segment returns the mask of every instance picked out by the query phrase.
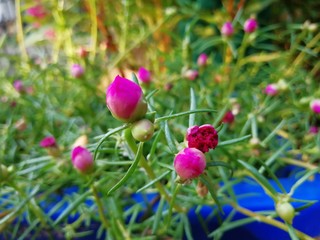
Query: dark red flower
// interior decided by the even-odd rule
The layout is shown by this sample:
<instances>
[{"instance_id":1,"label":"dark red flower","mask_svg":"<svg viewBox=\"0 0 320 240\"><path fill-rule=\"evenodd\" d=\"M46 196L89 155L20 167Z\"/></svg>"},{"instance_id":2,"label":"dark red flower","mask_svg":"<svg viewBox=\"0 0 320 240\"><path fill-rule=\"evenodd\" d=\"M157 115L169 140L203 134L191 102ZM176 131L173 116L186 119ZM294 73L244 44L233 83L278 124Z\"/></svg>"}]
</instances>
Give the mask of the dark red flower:
<instances>
[{"instance_id":1,"label":"dark red flower","mask_svg":"<svg viewBox=\"0 0 320 240\"><path fill-rule=\"evenodd\" d=\"M209 124L204 124L206 125L198 126L194 126L189 128L187 132L186 140L188 141L188 147L191 148L195 148L203 152L203 153L207 152L211 149L215 149L218 144L218 136L217 132L214 127Z\"/></svg>"}]
</instances>

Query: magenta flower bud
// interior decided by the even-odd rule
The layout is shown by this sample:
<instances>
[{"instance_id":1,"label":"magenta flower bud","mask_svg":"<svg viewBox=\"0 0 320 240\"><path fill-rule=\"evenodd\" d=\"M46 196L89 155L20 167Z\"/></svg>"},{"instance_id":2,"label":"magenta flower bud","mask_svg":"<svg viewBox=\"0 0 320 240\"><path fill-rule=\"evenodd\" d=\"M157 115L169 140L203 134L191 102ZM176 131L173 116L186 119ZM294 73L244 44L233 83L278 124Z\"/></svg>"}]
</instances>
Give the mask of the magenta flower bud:
<instances>
[{"instance_id":1,"label":"magenta flower bud","mask_svg":"<svg viewBox=\"0 0 320 240\"><path fill-rule=\"evenodd\" d=\"M226 112L222 120L223 123L228 123L230 124L234 122L235 117L233 113L231 112L233 111L229 111L227 112Z\"/></svg>"},{"instance_id":2,"label":"magenta flower bud","mask_svg":"<svg viewBox=\"0 0 320 240\"><path fill-rule=\"evenodd\" d=\"M85 148L80 146L76 146L72 151L71 156L72 163L75 168L82 173L86 173L92 170L94 164L92 154Z\"/></svg>"},{"instance_id":3,"label":"magenta flower bud","mask_svg":"<svg viewBox=\"0 0 320 240\"><path fill-rule=\"evenodd\" d=\"M319 114L320 114L320 99L316 99L312 101L311 100L310 107L311 109L314 113Z\"/></svg>"},{"instance_id":4,"label":"magenta flower bud","mask_svg":"<svg viewBox=\"0 0 320 240\"><path fill-rule=\"evenodd\" d=\"M21 93L24 92L25 88L24 90L24 85L22 81L20 80L15 80L13 84L13 86L17 92Z\"/></svg>"},{"instance_id":5,"label":"magenta flower bud","mask_svg":"<svg viewBox=\"0 0 320 240\"><path fill-rule=\"evenodd\" d=\"M124 122L133 122L140 119L144 117L147 111L147 105L143 98L143 93L141 87L137 84L125 78L119 77L121 76L117 76L114 80L106 90L106 104L113 116L117 119Z\"/></svg>"},{"instance_id":6,"label":"magenta flower bud","mask_svg":"<svg viewBox=\"0 0 320 240\"><path fill-rule=\"evenodd\" d=\"M194 81L198 76L198 72L197 70L189 69L184 72L184 77L191 81Z\"/></svg>"},{"instance_id":7,"label":"magenta flower bud","mask_svg":"<svg viewBox=\"0 0 320 240\"><path fill-rule=\"evenodd\" d=\"M52 136L48 136L44 138L43 138L40 143L40 146L44 148L49 148L58 146L56 145L56 141L54 137Z\"/></svg>"},{"instance_id":8,"label":"magenta flower bud","mask_svg":"<svg viewBox=\"0 0 320 240\"><path fill-rule=\"evenodd\" d=\"M221 29L221 34L224 36L229 37L233 35L234 31L234 29L231 22L228 22L224 23L224 24Z\"/></svg>"},{"instance_id":9,"label":"magenta flower bud","mask_svg":"<svg viewBox=\"0 0 320 240\"><path fill-rule=\"evenodd\" d=\"M195 178L202 174L204 172L206 165L206 160L205 156L202 152L195 148L186 148L182 150L175 156L174 163L174 167L176 172L182 180L187 180Z\"/></svg>"},{"instance_id":10,"label":"magenta flower bud","mask_svg":"<svg viewBox=\"0 0 320 240\"><path fill-rule=\"evenodd\" d=\"M244 24L244 31L247 33L251 33L255 31L258 27L258 23L257 23L256 19L252 18L248 19L247 19Z\"/></svg>"},{"instance_id":11,"label":"magenta flower bud","mask_svg":"<svg viewBox=\"0 0 320 240\"><path fill-rule=\"evenodd\" d=\"M208 58L207 54L203 53L201 54L200 54L197 60L197 62L198 66L202 67L207 65Z\"/></svg>"},{"instance_id":12,"label":"magenta flower bud","mask_svg":"<svg viewBox=\"0 0 320 240\"><path fill-rule=\"evenodd\" d=\"M46 12L43 6L39 4L39 5L34 6L29 8L26 10L27 14L35 18L40 19L44 18L46 16Z\"/></svg>"},{"instance_id":13,"label":"magenta flower bud","mask_svg":"<svg viewBox=\"0 0 320 240\"><path fill-rule=\"evenodd\" d=\"M319 128L316 126L310 126L309 131L309 133L313 134L317 134L319 132Z\"/></svg>"},{"instance_id":14,"label":"magenta flower bud","mask_svg":"<svg viewBox=\"0 0 320 240\"><path fill-rule=\"evenodd\" d=\"M132 125L131 132L133 137L137 140L141 142L145 142L152 138L154 131L154 126L152 122L147 119L143 119L136 122Z\"/></svg>"},{"instance_id":15,"label":"magenta flower bud","mask_svg":"<svg viewBox=\"0 0 320 240\"><path fill-rule=\"evenodd\" d=\"M71 75L76 78L80 78L84 73L84 69L81 65L77 64L73 64L71 67Z\"/></svg>"},{"instance_id":16,"label":"magenta flower bud","mask_svg":"<svg viewBox=\"0 0 320 240\"><path fill-rule=\"evenodd\" d=\"M278 94L278 88L276 84L268 84L265 89L265 93L270 96L274 96Z\"/></svg>"},{"instance_id":17,"label":"magenta flower bud","mask_svg":"<svg viewBox=\"0 0 320 240\"><path fill-rule=\"evenodd\" d=\"M209 149L215 149L218 144L218 134L214 127L209 124L207 124L200 126L196 126L190 127L187 131L186 139L188 142L188 147L191 148L195 148L199 150L204 153L209 151Z\"/></svg>"},{"instance_id":18,"label":"magenta flower bud","mask_svg":"<svg viewBox=\"0 0 320 240\"><path fill-rule=\"evenodd\" d=\"M141 82L146 83L150 83L151 81L151 73L146 69L142 67L140 67L138 71L138 77Z\"/></svg>"}]
</instances>

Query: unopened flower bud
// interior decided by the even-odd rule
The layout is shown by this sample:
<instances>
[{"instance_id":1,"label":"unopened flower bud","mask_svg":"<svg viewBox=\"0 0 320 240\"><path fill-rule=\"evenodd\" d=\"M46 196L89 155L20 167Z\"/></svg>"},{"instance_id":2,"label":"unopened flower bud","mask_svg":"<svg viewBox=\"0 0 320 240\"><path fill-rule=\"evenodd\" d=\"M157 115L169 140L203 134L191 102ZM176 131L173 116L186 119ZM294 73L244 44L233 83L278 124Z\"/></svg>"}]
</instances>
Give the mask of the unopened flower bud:
<instances>
[{"instance_id":1,"label":"unopened flower bud","mask_svg":"<svg viewBox=\"0 0 320 240\"><path fill-rule=\"evenodd\" d=\"M80 172L83 173L87 173L92 170L94 164L92 154L85 148L80 146L76 146L72 151L71 156L73 166Z\"/></svg>"},{"instance_id":2,"label":"unopened flower bud","mask_svg":"<svg viewBox=\"0 0 320 240\"><path fill-rule=\"evenodd\" d=\"M209 151L211 149L215 149L218 144L218 133L215 129L214 127L209 124L205 124L201 126L195 126L191 127L188 129L186 138L188 142L188 147L190 148L194 148L198 149L202 152L205 153Z\"/></svg>"},{"instance_id":3,"label":"unopened flower bud","mask_svg":"<svg viewBox=\"0 0 320 240\"><path fill-rule=\"evenodd\" d=\"M78 146L82 146L82 147L86 146L88 142L88 138L87 135L82 135L76 139L72 146L73 146L73 148Z\"/></svg>"},{"instance_id":4,"label":"unopened flower bud","mask_svg":"<svg viewBox=\"0 0 320 240\"><path fill-rule=\"evenodd\" d=\"M195 148L186 148L182 150L175 156L174 163L174 167L176 172L183 181L195 178L202 174L204 172L206 165L206 159L204 154L199 150Z\"/></svg>"},{"instance_id":5,"label":"unopened flower bud","mask_svg":"<svg viewBox=\"0 0 320 240\"><path fill-rule=\"evenodd\" d=\"M309 131L310 134L317 134L319 132L319 128L316 126L310 126Z\"/></svg>"},{"instance_id":6,"label":"unopened flower bud","mask_svg":"<svg viewBox=\"0 0 320 240\"><path fill-rule=\"evenodd\" d=\"M208 189L206 185L202 183L204 182L200 181L199 181L196 188L197 194L201 197L205 197L208 193Z\"/></svg>"},{"instance_id":7,"label":"unopened flower bud","mask_svg":"<svg viewBox=\"0 0 320 240\"><path fill-rule=\"evenodd\" d=\"M258 28L258 24L256 20L257 19L251 18L249 19L247 19L244 24L244 31L248 33L252 33L253 32Z\"/></svg>"},{"instance_id":8,"label":"unopened flower bud","mask_svg":"<svg viewBox=\"0 0 320 240\"><path fill-rule=\"evenodd\" d=\"M27 127L26 119L23 117L19 119L14 125L15 128L20 131L24 131Z\"/></svg>"},{"instance_id":9,"label":"unopened flower bud","mask_svg":"<svg viewBox=\"0 0 320 240\"><path fill-rule=\"evenodd\" d=\"M43 138L40 143L40 146L43 148L56 147L57 145L56 146L56 141L54 137L52 136L48 136L44 138Z\"/></svg>"},{"instance_id":10,"label":"unopened flower bud","mask_svg":"<svg viewBox=\"0 0 320 240\"><path fill-rule=\"evenodd\" d=\"M252 137L249 142L251 146L255 147L259 145L260 143L260 139L256 137Z\"/></svg>"},{"instance_id":11,"label":"unopened flower bud","mask_svg":"<svg viewBox=\"0 0 320 240\"><path fill-rule=\"evenodd\" d=\"M41 147L46 149L49 155L54 156L52 157L57 157L61 154L55 139L53 136L48 136L41 140L40 145Z\"/></svg>"},{"instance_id":12,"label":"unopened flower bud","mask_svg":"<svg viewBox=\"0 0 320 240\"><path fill-rule=\"evenodd\" d=\"M183 72L183 76L187 79L191 81L193 81L197 78L199 74L197 70L191 69L187 69L187 70Z\"/></svg>"},{"instance_id":13,"label":"unopened flower bud","mask_svg":"<svg viewBox=\"0 0 320 240\"><path fill-rule=\"evenodd\" d=\"M280 218L284 220L286 222L290 224L292 224L294 216L295 216L295 210L292 205L288 202L278 202L276 205L276 211Z\"/></svg>"},{"instance_id":14,"label":"unopened flower bud","mask_svg":"<svg viewBox=\"0 0 320 240\"><path fill-rule=\"evenodd\" d=\"M84 58L87 57L88 53L89 53L87 49L85 47L81 47L77 50L77 54L80 58Z\"/></svg>"},{"instance_id":15,"label":"unopened flower bud","mask_svg":"<svg viewBox=\"0 0 320 240\"><path fill-rule=\"evenodd\" d=\"M46 17L47 14L43 6L39 4L36 5L27 9L26 12L29 15L33 17L38 19L42 19L42 18Z\"/></svg>"},{"instance_id":16,"label":"unopened flower bud","mask_svg":"<svg viewBox=\"0 0 320 240\"><path fill-rule=\"evenodd\" d=\"M24 92L25 88L24 90L24 85L22 81L20 80L15 80L13 84L13 86L17 92L21 93Z\"/></svg>"},{"instance_id":17,"label":"unopened flower bud","mask_svg":"<svg viewBox=\"0 0 320 240\"><path fill-rule=\"evenodd\" d=\"M316 114L320 114L320 99L314 99L314 100L310 102L310 107L312 111Z\"/></svg>"},{"instance_id":18,"label":"unopened flower bud","mask_svg":"<svg viewBox=\"0 0 320 240\"><path fill-rule=\"evenodd\" d=\"M282 91L286 91L288 89L288 85L286 81L284 79L280 79L277 84L277 88Z\"/></svg>"},{"instance_id":19,"label":"unopened flower bud","mask_svg":"<svg viewBox=\"0 0 320 240\"><path fill-rule=\"evenodd\" d=\"M202 67L207 65L208 58L207 54L203 53L201 54L200 54L197 60L197 62L198 66Z\"/></svg>"},{"instance_id":20,"label":"unopened flower bud","mask_svg":"<svg viewBox=\"0 0 320 240\"><path fill-rule=\"evenodd\" d=\"M147 119L143 119L136 122L132 125L131 132L133 137L137 140L141 142L145 142L152 138L154 131L154 126L152 122Z\"/></svg>"},{"instance_id":21,"label":"unopened flower bud","mask_svg":"<svg viewBox=\"0 0 320 240\"><path fill-rule=\"evenodd\" d=\"M76 78L80 78L84 73L84 69L81 65L77 64L73 64L71 67L71 75Z\"/></svg>"},{"instance_id":22,"label":"unopened flower bud","mask_svg":"<svg viewBox=\"0 0 320 240\"><path fill-rule=\"evenodd\" d=\"M146 83L150 83L151 81L151 73L146 69L142 67L140 67L138 71L138 78L141 82Z\"/></svg>"},{"instance_id":23,"label":"unopened flower bud","mask_svg":"<svg viewBox=\"0 0 320 240\"><path fill-rule=\"evenodd\" d=\"M223 123L227 123L230 124L234 122L235 117L232 111L227 111L224 116L222 120Z\"/></svg>"},{"instance_id":24,"label":"unopened flower bud","mask_svg":"<svg viewBox=\"0 0 320 240\"><path fill-rule=\"evenodd\" d=\"M268 84L265 89L265 93L270 96L274 96L278 94L278 88L276 84Z\"/></svg>"},{"instance_id":25,"label":"unopened flower bud","mask_svg":"<svg viewBox=\"0 0 320 240\"><path fill-rule=\"evenodd\" d=\"M173 84L171 83L167 83L164 85L164 89L167 91L169 91L173 88Z\"/></svg>"},{"instance_id":26,"label":"unopened flower bud","mask_svg":"<svg viewBox=\"0 0 320 240\"><path fill-rule=\"evenodd\" d=\"M221 34L224 36L229 37L233 35L234 29L231 22L228 22L224 23L224 24L221 29Z\"/></svg>"},{"instance_id":27,"label":"unopened flower bud","mask_svg":"<svg viewBox=\"0 0 320 240\"><path fill-rule=\"evenodd\" d=\"M143 93L141 87L137 84L127 79L117 76L107 89L106 94L106 102L107 106L114 117L119 120L125 122L133 122L140 119L144 117L147 111L147 105L143 98Z\"/></svg>"}]
</instances>

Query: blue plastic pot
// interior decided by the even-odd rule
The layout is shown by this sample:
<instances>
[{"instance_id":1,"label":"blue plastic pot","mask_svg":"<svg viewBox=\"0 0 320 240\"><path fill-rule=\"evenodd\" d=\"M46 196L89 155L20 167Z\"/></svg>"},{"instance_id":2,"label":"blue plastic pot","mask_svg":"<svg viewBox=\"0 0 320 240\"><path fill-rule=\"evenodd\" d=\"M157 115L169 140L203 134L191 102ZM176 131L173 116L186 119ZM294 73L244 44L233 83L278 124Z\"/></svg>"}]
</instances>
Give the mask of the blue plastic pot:
<instances>
[{"instance_id":1,"label":"blue plastic pot","mask_svg":"<svg viewBox=\"0 0 320 240\"><path fill-rule=\"evenodd\" d=\"M222 239L229 240L237 239L264 240L277 239L286 240L286 239L290 240L289 233L264 223L256 221L231 230L225 233ZM242 181L234 186L234 191L237 196L243 195L247 193L255 193L254 196L239 198L238 203L241 207L254 211L274 211L275 208L273 200L267 195L265 193L261 186L249 179L246 181ZM316 203L298 213L294 219L293 226L298 230L313 237L320 236L320 202L316 202ZM320 199L320 175L316 175L314 180L304 182L294 193L293 198L307 200L316 200ZM195 209L192 209L189 213L189 217L192 227L194 236L197 236L197 239L207 239L207 234L202 229L200 222L195 213ZM285 178L279 180L288 193L290 189L290 187L298 180L293 177ZM211 206L203 206L200 212L201 216L205 219L212 213L213 209ZM214 231L219 225L217 219L211 219L208 223L208 232ZM225 214L222 218L227 217L232 210L232 207L228 206L224 206L223 209ZM242 219L247 216L237 213L233 218L233 220ZM270 184L276 189L280 191L274 181L270 180ZM301 204L292 203L295 208L301 206Z\"/></svg>"},{"instance_id":2,"label":"blue plastic pot","mask_svg":"<svg viewBox=\"0 0 320 240\"><path fill-rule=\"evenodd\" d=\"M234 186L234 191L237 196L245 195L247 193L255 193L252 195L238 199L238 204L242 207L254 211L274 211L274 202L264 191L261 186L251 179L247 178ZM270 240L270 236L273 239L290 240L289 233L264 223L258 222L253 222L225 232L222 238L224 240L242 239L251 240ZM191 209L188 214L189 220L192 227L192 233L195 239L213 239L207 237L209 233L215 230L219 225L218 217L208 218L215 208L209 205L201 206L200 214L201 218L205 220L206 230L203 229L199 217L195 212L196 207ZM295 228L313 237L320 236L320 202L316 202L315 204L302 211L295 217L293 225ZM320 175L316 175L313 181L305 181L295 192L292 198L307 200L316 200L320 199ZM148 202L157 197L158 193L151 193L147 194L133 194L132 199L146 208ZM49 213L52 207L61 200L62 195L53 195L49 201L42 202L40 205L46 213ZM297 180L293 177L279 179L286 190L289 191L291 187ZM59 216L68 206L67 202L59 208L51 217L55 221ZM220 216L222 220L227 217L232 210L232 206L224 206L223 209L225 214ZM76 193L78 189L77 187L72 187L64 189L63 195ZM247 217L237 212L232 219L235 220L242 219ZM72 222L78 218L78 214L70 215L67 221ZM94 222L88 229L96 230L100 225ZM96 234L94 230L92 235L80 239L96 239ZM270 183L275 189L279 189L274 181L270 179ZM92 206L94 202L86 199L85 204ZM155 213L158 204L155 204L153 210ZM0 233L0 240L4 239ZM294 207L300 206L293 203Z\"/></svg>"}]
</instances>

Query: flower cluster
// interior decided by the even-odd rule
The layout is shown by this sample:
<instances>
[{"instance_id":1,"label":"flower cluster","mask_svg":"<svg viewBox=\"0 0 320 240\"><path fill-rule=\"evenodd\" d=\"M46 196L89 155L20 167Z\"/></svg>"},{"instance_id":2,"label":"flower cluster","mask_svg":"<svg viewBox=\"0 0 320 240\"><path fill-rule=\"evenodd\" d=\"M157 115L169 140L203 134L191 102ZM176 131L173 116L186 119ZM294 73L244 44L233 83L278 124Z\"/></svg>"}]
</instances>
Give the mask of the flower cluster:
<instances>
[{"instance_id":1,"label":"flower cluster","mask_svg":"<svg viewBox=\"0 0 320 240\"><path fill-rule=\"evenodd\" d=\"M13 83L13 87L18 93L22 94L26 93L28 94L32 94L34 90L32 86L25 86L25 85L22 80L15 80Z\"/></svg>"},{"instance_id":2,"label":"flower cluster","mask_svg":"<svg viewBox=\"0 0 320 240\"><path fill-rule=\"evenodd\" d=\"M182 182L191 179L195 178L199 176L204 172L206 165L206 158L204 154L211 149L215 149L218 144L218 134L214 127L208 124L200 126L196 126L190 127L187 131L186 139L188 144L188 147L182 150L175 156L174 163L174 167L176 172L179 176Z\"/></svg>"},{"instance_id":3,"label":"flower cluster","mask_svg":"<svg viewBox=\"0 0 320 240\"><path fill-rule=\"evenodd\" d=\"M258 27L258 23L255 18L250 18L246 20L243 27L244 32L248 33L252 33L255 32ZM222 36L227 37L231 37L234 33L234 28L231 22L230 21L226 21L222 26L220 31Z\"/></svg>"}]
</instances>

